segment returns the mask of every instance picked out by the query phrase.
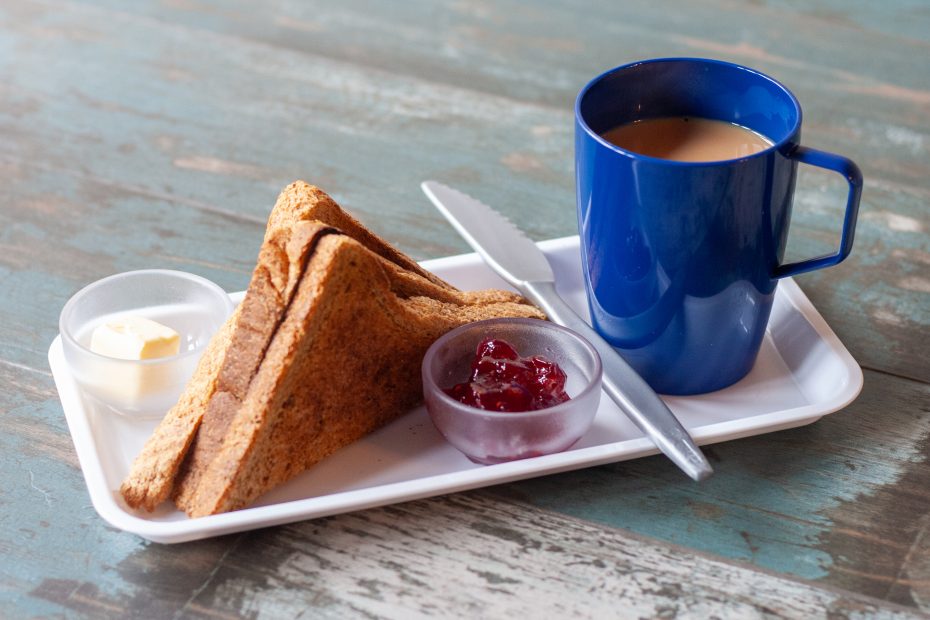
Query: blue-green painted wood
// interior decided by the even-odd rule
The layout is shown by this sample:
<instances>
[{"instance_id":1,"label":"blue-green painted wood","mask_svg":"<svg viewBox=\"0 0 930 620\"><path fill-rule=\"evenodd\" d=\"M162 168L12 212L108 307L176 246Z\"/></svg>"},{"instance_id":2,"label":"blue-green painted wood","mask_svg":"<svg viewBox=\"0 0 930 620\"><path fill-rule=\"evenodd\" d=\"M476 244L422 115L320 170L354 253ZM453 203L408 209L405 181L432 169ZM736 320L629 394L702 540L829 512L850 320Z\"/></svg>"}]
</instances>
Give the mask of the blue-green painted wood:
<instances>
[{"instance_id":1,"label":"blue-green painted wood","mask_svg":"<svg viewBox=\"0 0 930 620\"><path fill-rule=\"evenodd\" d=\"M886 599L892 590L900 601L901 583L925 578L914 542L927 533L927 490L930 486L930 471L925 464L930 441L930 388L868 372L864 392L852 406L806 427L705 448L718 474L699 486L684 481L674 467L657 457L538 479L498 490L506 495L540 506L746 561L774 570L810 579L819 579Z\"/></svg>"},{"instance_id":2,"label":"blue-green painted wood","mask_svg":"<svg viewBox=\"0 0 930 620\"><path fill-rule=\"evenodd\" d=\"M898 3L895 8L822 0L811 3L713 1L698 5L670 0L625 3L513 2L273 2L64 0L10 1L0 4L0 282L5 292L0 305L0 601L18 617L66 612L118 615L145 594L146 573L155 574L162 603L151 602L150 613L175 613L233 546L250 535L165 550L105 527L90 506L45 360L63 301L80 286L109 273L143 267L173 267L201 273L233 291L246 286L270 205L280 187L299 177L320 185L382 235L420 259L466 250L465 246L419 194L422 178L444 179L496 205L540 239L574 232L571 106L575 92L589 77L610 66L648 56L707 55L755 66L779 78L797 93L805 110L805 142L858 160L866 180L854 256L836 269L803 276L798 281L867 371L866 392L850 409L807 428L712 447L719 474L705 486L690 485L659 457L512 485L477 495L584 519L930 611L930 506L926 475L930 365L930 216L930 76L924 59L930 46L930 14L921 2ZM837 179L804 170L799 183L789 254L800 257L824 252L836 242L843 187ZM255 573L243 589L264 587Z\"/></svg>"},{"instance_id":3,"label":"blue-green painted wood","mask_svg":"<svg viewBox=\"0 0 930 620\"><path fill-rule=\"evenodd\" d=\"M269 197L293 178L306 177L329 190L402 247L423 258L465 249L415 189L421 177L445 178L481 195L523 222L536 239L564 235L574 230L570 105L577 88L598 69L639 57L669 54L711 55L751 64L776 75L797 92L806 110L805 136L811 145L838 151L859 160L867 177L855 255L839 269L803 277L820 308L842 307L837 329L864 364L925 380L930 376L926 357L912 355L896 328L926 325L928 281L920 272L929 258L924 212L930 90L926 71L906 71L898 38L822 18L797 26L798 15L781 9L724 5L727 19L705 20L662 4L619 15L610 7L573 16L563 5L536 12L528 24L520 11L503 4L481 16L463 6L433 7L422 17L417 6L405 4L411 15L396 15L391 5L310 7L288 2L257 17L223 4L79 4L34 3L6 8L8 19L28 20L6 57L10 84L4 102L12 138L35 126L29 140L17 140L3 153L20 177L28 179L40 164L58 174L82 175L74 182L124 188L262 219ZM801 257L826 251L835 243L840 207L830 178L807 171L802 175L790 253ZM56 145L55 151L29 157L37 142Z\"/></svg>"}]
</instances>

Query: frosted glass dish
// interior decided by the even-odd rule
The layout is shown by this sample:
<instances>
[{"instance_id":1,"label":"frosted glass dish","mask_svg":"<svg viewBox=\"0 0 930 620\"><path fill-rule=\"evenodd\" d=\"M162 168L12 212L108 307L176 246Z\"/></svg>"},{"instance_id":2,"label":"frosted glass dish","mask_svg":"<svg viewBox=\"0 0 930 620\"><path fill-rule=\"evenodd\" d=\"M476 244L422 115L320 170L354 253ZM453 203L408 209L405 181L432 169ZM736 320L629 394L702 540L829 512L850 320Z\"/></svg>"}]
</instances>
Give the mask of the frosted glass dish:
<instances>
[{"instance_id":1,"label":"frosted glass dish","mask_svg":"<svg viewBox=\"0 0 930 620\"><path fill-rule=\"evenodd\" d=\"M116 413L137 417L161 417L176 402L212 335L220 328L235 307L227 294L215 283L194 274L169 270L141 270L121 273L101 279L81 289L66 303L60 315L59 326L64 356L70 372L86 397ZM174 329L180 336L180 351L177 355L145 360L126 360L101 355L90 350L91 334L97 326L129 315L143 316Z\"/></svg>"},{"instance_id":2,"label":"frosted glass dish","mask_svg":"<svg viewBox=\"0 0 930 620\"><path fill-rule=\"evenodd\" d=\"M446 439L475 463L493 464L565 451L584 435L592 423L599 404L602 368L599 356L590 343L575 332L550 322L535 319L501 318L470 323L449 332L438 339L428 350L422 364L423 391L427 410L435 426ZM570 397L568 401L536 411L514 412L488 411L460 403L444 393L444 389L466 380L477 346L486 338L501 339L511 344L521 356L541 355L559 365L566 374L566 391Z\"/></svg>"}]
</instances>

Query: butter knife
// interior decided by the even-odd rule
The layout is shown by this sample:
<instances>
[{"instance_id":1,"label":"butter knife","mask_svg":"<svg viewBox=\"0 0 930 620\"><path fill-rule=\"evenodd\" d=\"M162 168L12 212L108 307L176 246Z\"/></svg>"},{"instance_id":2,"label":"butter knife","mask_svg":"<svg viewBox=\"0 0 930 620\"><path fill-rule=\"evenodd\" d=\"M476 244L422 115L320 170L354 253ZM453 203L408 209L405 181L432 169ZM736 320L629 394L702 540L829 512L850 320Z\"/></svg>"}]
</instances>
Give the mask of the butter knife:
<instances>
[{"instance_id":1,"label":"butter knife","mask_svg":"<svg viewBox=\"0 0 930 620\"><path fill-rule=\"evenodd\" d=\"M661 399L609 344L565 303L556 291L554 277L550 264L540 249L513 224L497 211L464 193L434 181L426 181L421 184L423 192L464 239L496 273L540 307L552 321L576 331L591 342L601 357L603 369L603 389L622 411L660 450L692 479L699 481L712 475L713 469L685 429Z\"/></svg>"}]
</instances>

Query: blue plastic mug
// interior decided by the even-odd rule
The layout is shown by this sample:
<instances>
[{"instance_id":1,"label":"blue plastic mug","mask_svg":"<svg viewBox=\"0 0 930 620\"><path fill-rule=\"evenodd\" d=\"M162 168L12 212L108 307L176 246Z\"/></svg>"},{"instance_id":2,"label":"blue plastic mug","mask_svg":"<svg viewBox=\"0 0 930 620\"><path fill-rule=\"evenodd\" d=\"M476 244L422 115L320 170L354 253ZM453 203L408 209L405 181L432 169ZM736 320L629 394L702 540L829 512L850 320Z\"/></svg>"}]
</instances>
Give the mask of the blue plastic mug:
<instances>
[{"instance_id":1,"label":"blue plastic mug","mask_svg":"<svg viewBox=\"0 0 930 620\"><path fill-rule=\"evenodd\" d=\"M723 389L744 377L751 369L760 348L779 279L840 263L851 251L862 182L860 169L848 158L800 146L802 111L794 95L776 80L749 68L721 61L687 58L647 60L615 68L590 81L578 95L575 108L575 150L577 201L584 277L593 325L657 392L684 395ZM770 139L774 145L758 153L733 160L691 163L656 158L625 150L600 137L618 124L663 117L696 117L738 124ZM842 173L850 186L838 252L794 263L783 264L798 161Z\"/></svg>"}]
</instances>

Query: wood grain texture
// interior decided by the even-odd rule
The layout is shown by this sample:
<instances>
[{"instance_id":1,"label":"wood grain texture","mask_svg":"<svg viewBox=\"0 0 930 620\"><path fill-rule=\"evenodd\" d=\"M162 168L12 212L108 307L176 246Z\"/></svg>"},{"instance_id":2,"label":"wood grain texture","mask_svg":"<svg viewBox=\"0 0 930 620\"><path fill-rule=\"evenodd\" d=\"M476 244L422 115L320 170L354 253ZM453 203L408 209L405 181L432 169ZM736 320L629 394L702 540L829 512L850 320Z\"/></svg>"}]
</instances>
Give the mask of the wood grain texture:
<instances>
[{"instance_id":1,"label":"wood grain texture","mask_svg":"<svg viewBox=\"0 0 930 620\"><path fill-rule=\"evenodd\" d=\"M172 614L198 618L254 618L297 617L309 612L316 618L499 618L532 615L555 618L721 618L908 618L920 616L907 608L879 604L875 599L818 587L696 554L686 549L636 537L622 531L608 531L566 517L472 494L461 494L259 531L185 546L185 555L195 560L188 566L179 562L180 547L154 547L131 554L116 567L128 589L108 597L83 581L44 580L32 594L104 618L132 615L162 617ZM189 598L177 597L177 579L164 579L163 566L170 566L191 586Z\"/></svg>"},{"instance_id":2,"label":"wood grain texture","mask_svg":"<svg viewBox=\"0 0 930 620\"><path fill-rule=\"evenodd\" d=\"M0 314L0 609L12 617L70 615L268 615L306 610L332 615L413 613L546 612L555 606L622 599L647 616L687 617L692 609L725 615L854 617L902 614L899 608L877 611L878 598L930 612L930 483L927 479L930 321L930 78L925 61L930 43L930 10L911 0L888 7L863 2L754 0L591 2L581 11L573 2L462 1L405 3L187 0L8 0L0 4ZM176 547L156 547L106 527L91 508L45 359L62 305L80 286L110 273L148 266L196 271L232 291L245 288L261 238L263 222L280 187L299 177L318 184L384 237L420 259L464 251L466 247L419 194L418 181L430 177L452 183L498 207L539 240L575 231L571 109L576 90L604 68L643 57L705 55L748 64L774 75L795 91L805 108L805 142L858 160L866 178L855 250L843 266L799 278L800 285L867 371L865 392L853 406L810 427L712 447L718 474L706 485L687 484L664 459L651 458L454 497ZM837 243L842 181L805 169L799 180L788 255L802 257L825 252ZM404 566L474 587L443 603L432 584ZM497 533L470 527L484 517L535 542L527 549ZM805 578L846 593L752 573L748 566ZM724 581L695 577L670 586L699 564ZM753 587L732 602L721 595L725 583ZM567 550L577 545L583 561L574 573L565 569Z\"/></svg>"},{"instance_id":3,"label":"wood grain texture","mask_svg":"<svg viewBox=\"0 0 930 620\"><path fill-rule=\"evenodd\" d=\"M930 46L925 39L905 40L830 15L798 14L783 7L725 2L689 9L672 2L603 7L581 13L558 3L529 12L512 3L417 6L269 3L259 13L245 5L206 2L45 1L8 4L2 11L19 33L6 44L18 63L7 65L2 99L10 142L1 156L27 183L41 166L81 185L92 183L143 193L112 208L117 222L148 207L144 198L177 201L200 210L238 213L256 223L266 214L269 195L294 178L305 177L326 189L420 259L465 248L418 194L418 181L429 176L455 183L500 207L540 239L575 231L571 153L571 102L583 81L605 67L643 57L666 55L708 55L750 64L775 75L796 91L805 108L805 142L858 159L867 179L854 257L838 268L802 277L800 281L865 366L927 381L930 363L911 346L917 337L924 346L930 316L926 211L930 114L930 85L925 71L907 70L909 54L919 58ZM836 242L841 211L840 180L805 169L801 176L789 255L803 257L828 251ZM52 201L94 202L85 187L65 188ZM707 10L724 16L718 20L704 19ZM105 190L110 203L123 192ZM204 261L223 265L221 255Z\"/></svg>"},{"instance_id":4,"label":"wood grain texture","mask_svg":"<svg viewBox=\"0 0 930 620\"><path fill-rule=\"evenodd\" d=\"M552 476L496 488L493 492L544 508L633 530L638 533L746 561L771 570L796 575L925 609L930 587L926 566L927 524L930 513L930 469L926 466L930 442L930 386L867 372L864 393L849 407L806 427L704 448L717 474L701 485L690 484L674 467L657 457Z\"/></svg>"}]
</instances>

